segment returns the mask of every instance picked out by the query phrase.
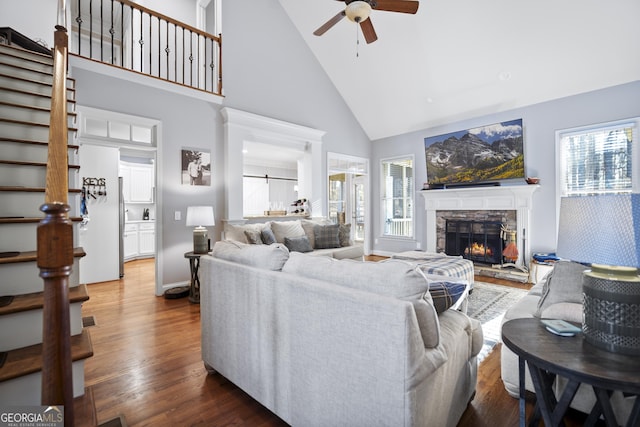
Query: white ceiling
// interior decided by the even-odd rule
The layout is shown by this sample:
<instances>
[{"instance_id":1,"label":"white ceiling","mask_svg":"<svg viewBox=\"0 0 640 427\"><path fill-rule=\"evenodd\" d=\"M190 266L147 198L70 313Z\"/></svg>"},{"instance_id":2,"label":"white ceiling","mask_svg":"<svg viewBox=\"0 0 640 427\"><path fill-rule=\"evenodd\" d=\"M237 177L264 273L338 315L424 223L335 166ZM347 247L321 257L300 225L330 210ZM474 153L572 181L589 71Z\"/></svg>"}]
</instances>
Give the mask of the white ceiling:
<instances>
[{"instance_id":1,"label":"white ceiling","mask_svg":"<svg viewBox=\"0 0 640 427\"><path fill-rule=\"evenodd\" d=\"M356 46L357 26L345 18L321 37L313 36L313 31L345 7L344 2L331 0L279 0L285 10L369 137L374 140L616 85L640 79L640 0L538 0L532 1L496 0L421 0L417 14L413 15L373 10L371 17L379 39L368 46L359 32L360 46Z\"/></svg>"}]
</instances>

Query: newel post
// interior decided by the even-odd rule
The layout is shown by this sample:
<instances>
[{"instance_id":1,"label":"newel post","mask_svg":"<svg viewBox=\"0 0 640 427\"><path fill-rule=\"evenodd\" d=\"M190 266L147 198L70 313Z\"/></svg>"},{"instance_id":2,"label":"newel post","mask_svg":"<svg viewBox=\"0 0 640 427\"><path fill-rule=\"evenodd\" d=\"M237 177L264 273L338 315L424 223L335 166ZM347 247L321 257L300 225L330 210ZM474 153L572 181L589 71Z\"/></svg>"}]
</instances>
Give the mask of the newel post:
<instances>
[{"instance_id":1,"label":"newel post","mask_svg":"<svg viewBox=\"0 0 640 427\"><path fill-rule=\"evenodd\" d=\"M37 263L44 282L43 337L42 405L64 405L65 425L73 426L73 395L72 364L70 342L69 289L69 277L71 273L73 261L73 224L68 218L69 205L60 203L46 203L39 208L44 212L45 216L40 222L37 229Z\"/></svg>"}]
</instances>

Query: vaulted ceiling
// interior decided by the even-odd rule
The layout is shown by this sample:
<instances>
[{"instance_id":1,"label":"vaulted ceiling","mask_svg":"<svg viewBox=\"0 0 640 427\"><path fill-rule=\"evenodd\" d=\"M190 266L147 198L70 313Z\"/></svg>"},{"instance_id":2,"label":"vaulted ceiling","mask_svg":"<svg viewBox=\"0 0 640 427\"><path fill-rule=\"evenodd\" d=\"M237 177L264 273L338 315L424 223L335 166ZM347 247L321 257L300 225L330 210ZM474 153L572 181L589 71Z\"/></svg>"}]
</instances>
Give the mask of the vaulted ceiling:
<instances>
[{"instance_id":1,"label":"vaulted ceiling","mask_svg":"<svg viewBox=\"0 0 640 427\"><path fill-rule=\"evenodd\" d=\"M640 79L640 0L545 0L525 1L503 0L421 0L417 15L372 10L371 19L378 36L377 42L366 44L355 23L345 18L320 37L312 35L315 30L345 7L344 1L326 0L279 0L281 4L369 137L374 140L612 86Z\"/></svg>"}]
</instances>

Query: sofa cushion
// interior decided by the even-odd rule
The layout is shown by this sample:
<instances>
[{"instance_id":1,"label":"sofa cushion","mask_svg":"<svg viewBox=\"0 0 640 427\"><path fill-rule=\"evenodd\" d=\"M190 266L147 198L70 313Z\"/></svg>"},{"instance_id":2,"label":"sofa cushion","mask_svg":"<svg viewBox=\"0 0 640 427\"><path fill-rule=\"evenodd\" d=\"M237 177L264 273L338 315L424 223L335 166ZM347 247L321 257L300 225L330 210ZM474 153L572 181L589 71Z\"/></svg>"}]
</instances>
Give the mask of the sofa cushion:
<instances>
[{"instance_id":1,"label":"sofa cushion","mask_svg":"<svg viewBox=\"0 0 640 427\"><path fill-rule=\"evenodd\" d=\"M317 225L314 227L315 247L317 249L335 248L340 247L339 232L339 224L332 224L330 225Z\"/></svg>"},{"instance_id":2,"label":"sofa cushion","mask_svg":"<svg viewBox=\"0 0 640 427\"><path fill-rule=\"evenodd\" d=\"M463 283L449 282L444 281L438 282L433 281L429 283L429 292L431 295L434 307L439 314L447 310L456 304L460 297L464 295L467 289L467 285Z\"/></svg>"},{"instance_id":3,"label":"sofa cushion","mask_svg":"<svg viewBox=\"0 0 640 427\"><path fill-rule=\"evenodd\" d=\"M280 271L287 260L289 256L289 250L283 244L261 245L252 245L230 240L226 240L216 242L211 253L213 257L246 265L276 271Z\"/></svg>"},{"instance_id":4,"label":"sofa cushion","mask_svg":"<svg viewBox=\"0 0 640 427\"><path fill-rule=\"evenodd\" d=\"M256 230L245 230L244 232L247 243L252 244L263 244L262 238L261 236L261 232Z\"/></svg>"},{"instance_id":5,"label":"sofa cushion","mask_svg":"<svg viewBox=\"0 0 640 427\"><path fill-rule=\"evenodd\" d=\"M281 271L293 274L325 281L352 288L409 301L413 304L425 347L432 348L439 344L440 332L437 313L433 305L427 282L411 263L399 260L388 260L381 262L363 262L346 259L342 260L326 257L311 256L293 252Z\"/></svg>"},{"instance_id":6,"label":"sofa cushion","mask_svg":"<svg viewBox=\"0 0 640 427\"><path fill-rule=\"evenodd\" d=\"M295 220L293 221L275 221L271 223L271 230L272 230L276 240L279 243L284 243L286 237L297 237L306 235L303 229L299 220Z\"/></svg>"},{"instance_id":7,"label":"sofa cushion","mask_svg":"<svg viewBox=\"0 0 640 427\"><path fill-rule=\"evenodd\" d=\"M277 243L275 236L273 232L270 228L266 228L261 231L261 238L264 244L269 245L274 244L272 243Z\"/></svg>"},{"instance_id":8,"label":"sofa cushion","mask_svg":"<svg viewBox=\"0 0 640 427\"><path fill-rule=\"evenodd\" d=\"M285 246L291 251L300 252L304 253L314 251L310 244L308 239L305 234L305 236L293 237L285 237L284 242Z\"/></svg>"},{"instance_id":9,"label":"sofa cushion","mask_svg":"<svg viewBox=\"0 0 640 427\"><path fill-rule=\"evenodd\" d=\"M581 264L569 261L557 261L553 269L547 276L543 288L542 296L538 304L538 308L536 312L536 317L540 317L542 312L548 307L554 304L567 302L582 304L582 282L583 272L588 268Z\"/></svg>"}]
</instances>

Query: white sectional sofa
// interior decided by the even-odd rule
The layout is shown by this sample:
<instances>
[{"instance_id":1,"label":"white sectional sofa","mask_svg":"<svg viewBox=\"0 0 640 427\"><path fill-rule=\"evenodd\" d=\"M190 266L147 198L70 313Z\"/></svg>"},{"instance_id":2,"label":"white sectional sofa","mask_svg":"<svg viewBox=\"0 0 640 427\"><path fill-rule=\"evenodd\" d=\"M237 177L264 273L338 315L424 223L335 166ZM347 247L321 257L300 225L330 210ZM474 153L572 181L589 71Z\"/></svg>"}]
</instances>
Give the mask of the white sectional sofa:
<instances>
[{"instance_id":1,"label":"white sectional sofa","mask_svg":"<svg viewBox=\"0 0 640 427\"><path fill-rule=\"evenodd\" d=\"M290 425L310 427L317 426L455 426L475 393L477 373L477 355L483 343L481 324L457 310L441 306L437 312L429 288L436 281L443 281L443 276L425 276L408 261L392 260L378 263L320 257L291 252L282 244L254 245L227 240L215 243L212 254L201 258L201 292L202 356L207 370L223 375Z\"/></svg>"}]
</instances>

